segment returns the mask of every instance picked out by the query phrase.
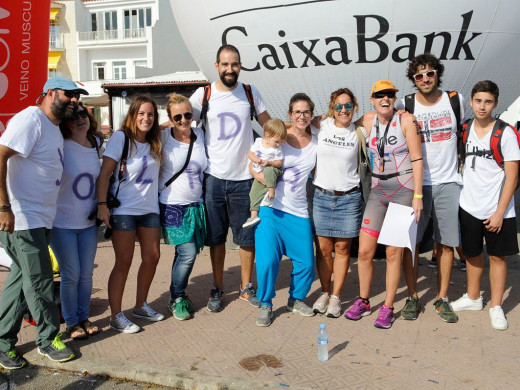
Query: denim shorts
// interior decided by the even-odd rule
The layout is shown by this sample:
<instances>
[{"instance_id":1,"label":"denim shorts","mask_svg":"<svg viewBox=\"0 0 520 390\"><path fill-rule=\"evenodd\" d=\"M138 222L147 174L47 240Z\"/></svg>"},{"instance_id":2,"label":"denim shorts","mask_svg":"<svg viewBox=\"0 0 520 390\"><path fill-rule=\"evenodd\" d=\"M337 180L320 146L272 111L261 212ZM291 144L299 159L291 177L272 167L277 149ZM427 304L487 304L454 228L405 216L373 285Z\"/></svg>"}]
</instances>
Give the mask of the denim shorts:
<instances>
[{"instance_id":1,"label":"denim shorts","mask_svg":"<svg viewBox=\"0 0 520 390\"><path fill-rule=\"evenodd\" d=\"M315 235L326 237L351 238L359 236L362 219L362 197L360 189L345 195L337 196L326 194L315 188L313 200L313 216L315 231Z\"/></svg>"},{"instance_id":2,"label":"denim shorts","mask_svg":"<svg viewBox=\"0 0 520 390\"><path fill-rule=\"evenodd\" d=\"M254 246L254 233L255 229L245 229L241 227L250 216L250 202L249 193L252 185L253 179L237 181L225 180L217 178L211 175L204 174L205 203L207 216L207 229L206 246L215 246L225 244L230 226L233 234L233 241L236 245L243 246Z\"/></svg>"},{"instance_id":3,"label":"denim shorts","mask_svg":"<svg viewBox=\"0 0 520 390\"><path fill-rule=\"evenodd\" d=\"M156 228L160 228L160 219L159 214L153 213L142 215L111 215L111 225L113 230L118 231L133 231L137 230L137 227Z\"/></svg>"}]
</instances>

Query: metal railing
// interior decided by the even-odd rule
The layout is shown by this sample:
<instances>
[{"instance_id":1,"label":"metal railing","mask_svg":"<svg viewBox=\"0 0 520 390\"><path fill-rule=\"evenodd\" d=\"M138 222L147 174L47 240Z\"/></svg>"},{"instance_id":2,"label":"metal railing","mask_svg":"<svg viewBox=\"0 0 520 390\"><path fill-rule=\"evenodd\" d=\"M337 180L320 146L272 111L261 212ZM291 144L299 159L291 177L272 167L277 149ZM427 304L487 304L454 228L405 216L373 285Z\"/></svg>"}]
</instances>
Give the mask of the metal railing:
<instances>
[{"instance_id":1,"label":"metal railing","mask_svg":"<svg viewBox=\"0 0 520 390\"><path fill-rule=\"evenodd\" d=\"M108 40L125 39L146 38L146 28L136 28L134 29L125 29L113 30L97 31L83 32L79 32L79 41L87 41L91 40L98 41Z\"/></svg>"}]
</instances>

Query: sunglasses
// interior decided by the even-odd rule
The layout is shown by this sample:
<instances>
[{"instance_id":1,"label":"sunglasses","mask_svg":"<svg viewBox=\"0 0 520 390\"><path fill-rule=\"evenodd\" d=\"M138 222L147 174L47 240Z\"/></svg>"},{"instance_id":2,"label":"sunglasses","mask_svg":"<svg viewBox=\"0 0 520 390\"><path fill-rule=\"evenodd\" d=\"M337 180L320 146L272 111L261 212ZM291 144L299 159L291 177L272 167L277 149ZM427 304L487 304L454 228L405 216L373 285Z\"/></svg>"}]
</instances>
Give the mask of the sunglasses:
<instances>
[{"instance_id":1,"label":"sunglasses","mask_svg":"<svg viewBox=\"0 0 520 390\"><path fill-rule=\"evenodd\" d=\"M79 99L80 97L80 93L78 92L73 91L69 90L65 90L58 88L54 90L59 90L63 91L64 95L68 98L72 99L73 98Z\"/></svg>"},{"instance_id":2,"label":"sunglasses","mask_svg":"<svg viewBox=\"0 0 520 390\"><path fill-rule=\"evenodd\" d=\"M86 110L82 110L80 111L76 111L78 112L74 113L74 119L84 118L82 119L84 119L88 117L88 112Z\"/></svg>"},{"instance_id":3,"label":"sunglasses","mask_svg":"<svg viewBox=\"0 0 520 390\"><path fill-rule=\"evenodd\" d=\"M183 115L186 120L191 120L193 117L193 113L189 112L187 112L183 114L177 114L173 116L173 120L176 122L181 122Z\"/></svg>"},{"instance_id":4,"label":"sunglasses","mask_svg":"<svg viewBox=\"0 0 520 390\"><path fill-rule=\"evenodd\" d=\"M380 92L375 92L372 96L373 98L380 99L384 98L386 96L390 99L395 98L396 96L396 92L392 91L384 91Z\"/></svg>"},{"instance_id":5,"label":"sunglasses","mask_svg":"<svg viewBox=\"0 0 520 390\"><path fill-rule=\"evenodd\" d=\"M355 105L351 102L347 102L349 103L341 104L339 103L334 106L333 109L337 112L341 112L341 111L343 107L348 111L349 111L353 110L354 106Z\"/></svg>"},{"instance_id":6,"label":"sunglasses","mask_svg":"<svg viewBox=\"0 0 520 390\"><path fill-rule=\"evenodd\" d=\"M415 81L419 81L419 82L423 80L425 76L429 78L433 78L436 76L437 70L429 70L429 71L421 73L414 74L413 77Z\"/></svg>"}]
</instances>

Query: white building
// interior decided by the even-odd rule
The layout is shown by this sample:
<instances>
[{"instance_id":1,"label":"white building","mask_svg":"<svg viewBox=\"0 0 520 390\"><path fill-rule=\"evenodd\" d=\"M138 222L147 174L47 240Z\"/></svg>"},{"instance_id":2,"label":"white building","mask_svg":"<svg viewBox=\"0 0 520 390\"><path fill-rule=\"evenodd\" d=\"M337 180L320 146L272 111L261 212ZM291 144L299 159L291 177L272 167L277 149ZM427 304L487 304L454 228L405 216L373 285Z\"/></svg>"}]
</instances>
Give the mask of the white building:
<instances>
[{"instance_id":1,"label":"white building","mask_svg":"<svg viewBox=\"0 0 520 390\"><path fill-rule=\"evenodd\" d=\"M66 76L82 83L89 92L89 96L81 98L84 104L94 108L94 113L103 128L118 128L133 93L144 92L152 93L162 109L165 95L174 91L180 80L185 80L187 70L193 79L188 80L191 88L181 90L186 93L196 86L205 84L208 80L198 70L197 66L188 52L176 26L169 0L60 0L61 8L56 21L64 50L55 67L55 74ZM126 89L112 88L110 94L102 88L103 84L132 86ZM156 95L157 87L152 78L160 76L160 95ZM142 83L137 80L144 77L148 79ZM177 72L184 72L181 76L174 75ZM125 96L113 95L119 92ZM161 119L165 117L163 112Z\"/></svg>"}]
</instances>

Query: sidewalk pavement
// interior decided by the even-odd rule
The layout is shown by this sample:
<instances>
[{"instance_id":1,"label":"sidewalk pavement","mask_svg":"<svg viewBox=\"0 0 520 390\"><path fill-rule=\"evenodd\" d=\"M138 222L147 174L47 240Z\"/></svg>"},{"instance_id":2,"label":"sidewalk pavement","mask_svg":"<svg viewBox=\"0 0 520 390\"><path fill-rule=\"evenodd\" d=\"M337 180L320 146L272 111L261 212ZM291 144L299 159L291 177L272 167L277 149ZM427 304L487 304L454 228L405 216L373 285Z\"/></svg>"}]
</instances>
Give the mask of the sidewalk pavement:
<instances>
[{"instance_id":1,"label":"sidewalk pavement","mask_svg":"<svg viewBox=\"0 0 520 390\"><path fill-rule=\"evenodd\" d=\"M107 295L107 282L115 258L110 241L100 241L97 254L91 310L91 320L104 328L102 334L83 341L73 341L64 335L63 340L76 352L77 360L61 364L55 364L37 354L34 342L35 328L23 322L18 348L32 364L74 371L86 370L90 373L184 389L246 389L289 388L334 389L338 388L396 389L516 389L520 380L520 349L517 342L520 329L520 256L513 256L508 259L509 271L503 308L510 324L507 331L492 330L488 313L490 296L488 269L484 273L482 286L485 305L483 312L460 312L458 324L444 323L432 309L436 291L436 270L423 265L419 267L418 291L425 310L415 322L397 319L390 330L377 329L373 325L379 306L384 302L385 264L383 260L375 261L371 303L373 314L358 321L350 321L342 317L335 319L319 315L309 319L285 310L290 280L291 262L286 258L281 263L274 306L274 321L269 328L259 328L254 323L260 310L237 298L240 279L240 263L237 250L228 250L225 271L224 311L212 314L205 309L212 283L211 266L207 247L197 258L187 291L197 310L189 321L175 320L167 308L173 250L171 246L161 245L161 258L149 295L149 305L166 315L166 320L156 323L135 319L143 330L136 334L121 334L109 329L109 309ZM122 304L125 312L130 319L135 297L136 274L140 263L140 251L137 245ZM353 258L341 298L344 310L354 302L358 293L357 259ZM317 361L317 334L321 322L328 324L330 359L326 362ZM466 274L454 266L449 296L453 301L465 292ZM407 298L405 283L402 277L395 304L397 318ZM319 281L316 277L306 302L311 306L320 293ZM0 288L4 283L8 272L0 272ZM421 263L426 265L426 258L421 256Z\"/></svg>"}]
</instances>

